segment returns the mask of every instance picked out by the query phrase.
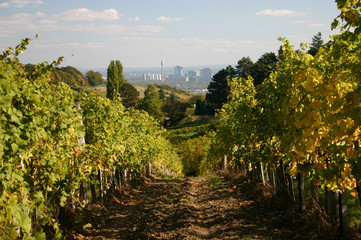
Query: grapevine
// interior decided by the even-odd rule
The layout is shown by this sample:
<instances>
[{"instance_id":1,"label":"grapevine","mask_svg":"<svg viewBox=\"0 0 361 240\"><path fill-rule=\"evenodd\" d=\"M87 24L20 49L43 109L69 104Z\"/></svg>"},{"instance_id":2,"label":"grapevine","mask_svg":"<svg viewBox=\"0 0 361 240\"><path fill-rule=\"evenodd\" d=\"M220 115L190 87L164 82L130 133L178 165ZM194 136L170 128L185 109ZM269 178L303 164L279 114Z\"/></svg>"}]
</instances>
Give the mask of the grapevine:
<instances>
[{"instance_id":1,"label":"grapevine","mask_svg":"<svg viewBox=\"0 0 361 240\"><path fill-rule=\"evenodd\" d=\"M314 56L306 53L307 45L301 45L300 50L295 50L286 39L280 39L283 43L282 54L275 70L265 82L255 88L249 84L248 79L229 79L231 89L228 101L218 113L221 122L215 136L210 162L217 163L224 154L231 156L234 164L243 164L250 170L256 168L259 163L266 164L270 169L274 169L286 166L286 171L292 178L300 174L311 178L316 184L333 191L342 191L357 188L361 177L359 144L361 123L359 118L361 109L360 101L361 97L360 80L361 55L360 42L360 19L361 4L357 1L351 1L339 0L337 5L341 12L332 24L332 28L341 30L338 34L333 35L328 43Z\"/></svg>"},{"instance_id":2,"label":"grapevine","mask_svg":"<svg viewBox=\"0 0 361 240\"><path fill-rule=\"evenodd\" d=\"M18 57L25 49L32 39L24 39L15 49L9 48L0 57L0 198L0 236L4 239L15 239L19 237L23 239L59 239L64 237L64 229L62 216L66 208L81 208L84 204L80 189L87 183L92 182L93 175L102 170L105 178L109 178L114 169L128 169L139 174L145 166L153 165L158 172L165 167L180 175L182 170L177 154L163 134L165 130L151 117L147 113L132 109L126 110L119 100L111 101L97 97L84 95L80 104L81 110L76 107L71 89L64 83L53 84L50 80L51 69L61 63L62 58L49 64L45 62L38 64L33 72L26 72L23 65L19 62ZM79 145L79 139L85 137L86 143Z\"/></svg>"}]
</instances>

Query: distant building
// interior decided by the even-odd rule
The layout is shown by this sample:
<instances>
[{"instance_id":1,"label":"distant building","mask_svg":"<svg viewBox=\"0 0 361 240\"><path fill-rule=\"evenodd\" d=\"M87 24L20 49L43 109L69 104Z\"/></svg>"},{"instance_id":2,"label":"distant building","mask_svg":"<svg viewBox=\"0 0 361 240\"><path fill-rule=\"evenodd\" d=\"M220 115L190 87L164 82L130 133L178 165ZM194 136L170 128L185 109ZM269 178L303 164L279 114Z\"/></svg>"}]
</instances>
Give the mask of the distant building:
<instances>
[{"instance_id":1,"label":"distant building","mask_svg":"<svg viewBox=\"0 0 361 240\"><path fill-rule=\"evenodd\" d=\"M146 80L155 81L162 81L162 75L160 74L146 73L148 74L144 73L143 76L143 81L148 81Z\"/></svg>"},{"instance_id":2,"label":"distant building","mask_svg":"<svg viewBox=\"0 0 361 240\"><path fill-rule=\"evenodd\" d=\"M174 67L174 80L181 80L183 77L183 67L182 67L178 65Z\"/></svg>"},{"instance_id":3,"label":"distant building","mask_svg":"<svg viewBox=\"0 0 361 240\"><path fill-rule=\"evenodd\" d=\"M200 80L203 81L211 81L212 77L212 72L210 68L204 68L200 70Z\"/></svg>"},{"instance_id":4,"label":"distant building","mask_svg":"<svg viewBox=\"0 0 361 240\"><path fill-rule=\"evenodd\" d=\"M199 71L189 71L188 75L189 79L189 81L193 81L194 82L198 80L199 75Z\"/></svg>"}]
</instances>

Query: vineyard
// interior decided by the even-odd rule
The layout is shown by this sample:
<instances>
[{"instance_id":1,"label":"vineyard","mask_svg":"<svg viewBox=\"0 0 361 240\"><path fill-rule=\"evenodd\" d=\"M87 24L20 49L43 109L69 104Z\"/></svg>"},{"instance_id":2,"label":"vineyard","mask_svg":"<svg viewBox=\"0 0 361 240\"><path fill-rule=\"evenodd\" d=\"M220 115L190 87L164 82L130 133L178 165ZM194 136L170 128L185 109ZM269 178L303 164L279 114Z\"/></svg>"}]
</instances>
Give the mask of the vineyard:
<instances>
[{"instance_id":1,"label":"vineyard","mask_svg":"<svg viewBox=\"0 0 361 240\"><path fill-rule=\"evenodd\" d=\"M346 236L351 228L355 231L360 224L361 204L361 150L360 146L361 126L361 16L361 2L338 0L336 5L341 12L332 24L332 29L340 31L314 56L307 53L307 44L296 50L287 39L279 38L283 45L277 67L263 83L255 86L252 77L228 79L230 91L227 101L212 120L207 123L165 128L145 111L124 107L120 97L114 96L112 100L92 94L79 93L75 102L73 91L63 82L52 83L50 77L51 71L62 62L62 58L49 64L44 62L35 66L29 73L17 57L25 50L32 39L26 38L16 47L5 50L0 57L0 235L1 239L65 239L75 226L82 223L84 211L92 204L109 204L109 195L118 200L113 214L125 215L126 211L122 207L126 206L140 216L138 220L132 215L121 223L128 228L116 230L128 238L143 239L187 239L189 230L198 239L220 239L250 232L254 224L273 224L268 220L256 221L237 206L250 203L266 204L259 199L248 199L243 190L253 197L256 190L251 189L253 182L258 182L276 196L286 196L287 204L296 205L298 214L311 214L310 218L328 222L319 229L337 229L342 236ZM301 233L294 231L279 233L275 225L272 236L262 232L264 239L286 239ZM205 175L220 168L224 170L222 177L210 175L206 178L182 179L178 177ZM159 231L147 228L147 217L153 217ZM120 203L138 201L141 211ZM232 180L230 171L242 175L242 180ZM159 175L166 175L173 180L159 179ZM245 219L249 220L243 229L239 225ZM151 175L155 180L144 188ZM223 232L228 223L230 236ZM128 200L125 191L133 191ZM269 216L273 216L272 208L268 206ZM285 211L279 206L275 206L276 211ZM98 224L106 230L110 225ZM255 214L266 214L255 209ZM92 236L100 234L93 229ZM136 225L140 218L143 224ZM187 219L186 224L179 219ZM119 223L111 223L120 228Z\"/></svg>"},{"instance_id":2,"label":"vineyard","mask_svg":"<svg viewBox=\"0 0 361 240\"><path fill-rule=\"evenodd\" d=\"M39 64L32 73L25 72L17 57L29 45L30 39L25 39L14 49L10 48L1 55L1 116L0 155L1 159L0 172L1 187L0 192L0 234L3 239L14 239L19 236L24 239L62 238L64 230L73 214L90 201L102 200L105 192L120 188L125 182L134 180L144 172L160 172L166 170L169 174L180 175L182 168L174 150L164 136L164 130L154 119L144 112L132 109L125 109L119 101L84 95L81 98L81 110L76 107L71 89L65 83L53 84L49 81L50 70L61 62L61 59L50 64Z\"/></svg>"},{"instance_id":3,"label":"vineyard","mask_svg":"<svg viewBox=\"0 0 361 240\"><path fill-rule=\"evenodd\" d=\"M324 207L331 221L340 225L341 231L347 232L346 197L349 193L353 196L360 195L360 116L361 103L360 86L360 17L359 13L361 5L358 1L337 1L341 14L332 24L332 28L340 30L340 34L332 36L332 40L325 45L315 56L305 53L307 46L302 45L300 50L294 50L287 39L280 39L283 43L281 58L276 69L265 82L255 87L251 78L232 79L229 83L231 91L227 102L219 112L220 125L216 132L216 137L210 150L212 154L203 164L207 167L213 167L217 159L223 158L237 168L254 177L285 189L295 198L294 179L298 181L298 195L297 199L301 213L305 208L306 195L305 184L314 202Z\"/></svg>"}]
</instances>

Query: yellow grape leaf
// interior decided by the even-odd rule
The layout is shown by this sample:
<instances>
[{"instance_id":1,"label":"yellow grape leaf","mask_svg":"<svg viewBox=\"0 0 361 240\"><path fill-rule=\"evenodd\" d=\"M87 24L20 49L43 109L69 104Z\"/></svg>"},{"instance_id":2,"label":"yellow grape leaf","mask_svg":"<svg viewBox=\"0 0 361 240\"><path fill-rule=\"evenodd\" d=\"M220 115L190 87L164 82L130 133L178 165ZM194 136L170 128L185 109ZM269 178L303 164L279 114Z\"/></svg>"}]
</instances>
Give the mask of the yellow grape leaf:
<instances>
[{"instance_id":1,"label":"yellow grape leaf","mask_svg":"<svg viewBox=\"0 0 361 240\"><path fill-rule=\"evenodd\" d=\"M317 139L314 138L309 138L306 144L306 151L312 151L313 148L315 144L315 140Z\"/></svg>"},{"instance_id":2,"label":"yellow grape leaf","mask_svg":"<svg viewBox=\"0 0 361 240\"><path fill-rule=\"evenodd\" d=\"M294 95L291 97L291 102L293 105L297 105L299 101L298 97Z\"/></svg>"},{"instance_id":3,"label":"yellow grape leaf","mask_svg":"<svg viewBox=\"0 0 361 240\"><path fill-rule=\"evenodd\" d=\"M307 129L303 135L304 138L311 137L309 136L313 135L314 131L314 129L310 127L311 128L307 128Z\"/></svg>"},{"instance_id":4,"label":"yellow grape leaf","mask_svg":"<svg viewBox=\"0 0 361 240\"><path fill-rule=\"evenodd\" d=\"M294 126L295 124L296 128L300 129L302 126L302 121L298 120L296 122L295 120Z\"/></svg>"},{"instance_id":5,"label":"yellow grape leaf","mask_svg":"<svg viewBox=\"0 0 361 240\"><path fill-rule=\"evenodd\" d=\"M319 109L321 105L321 102L317 100L312 100L311 104L310 102L310 107L316 110L320 110Z\"/></svg>"},{"instance_id":6,"label":"yellow grape leaf","mask_svg":"<svg viewBox=\"0 0 361 240\"><path fill-rule=\"evenodd\" d=\"M303 72L301 73L296 75L295 80L295 86L296 88L303 82L305 77Z\"/></svg>"},{"instance_id":7,"label":"yellow grape leaf","mask_svg":"<svg viewBox=\"0 0 361 240\"><path fill-rule=\"evenodd\" d=\"M308 77L307 79L306 88L307 91L312 92L314 91L314 85L315 87L314 81L312 77Z\"/></svg>"},{"instance_id":8,"label":"yellow grape leaf","mask_svg":"<svg viewBox=\"0 0 361 240\"><path fill-rule=\"evenodd\" d=\"M352 156L353 154L353 149L352 148L348 148L346 151L346 156Z\"/></svg>"}]
</instances>

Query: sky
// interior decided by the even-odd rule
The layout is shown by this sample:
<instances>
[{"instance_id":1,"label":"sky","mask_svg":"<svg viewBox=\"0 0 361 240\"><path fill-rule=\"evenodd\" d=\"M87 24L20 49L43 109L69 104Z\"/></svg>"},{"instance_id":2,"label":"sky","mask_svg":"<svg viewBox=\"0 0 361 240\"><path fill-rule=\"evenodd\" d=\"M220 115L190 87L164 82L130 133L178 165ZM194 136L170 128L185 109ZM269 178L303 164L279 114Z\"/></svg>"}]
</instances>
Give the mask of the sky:
<instances>
[{"instance_id":1,"label":"sky","mask_svg":"<svg viewBox=\"0 0 361 240\"><path fill-rule=\"evenodd\" d=\"M61 56L65 57L62 65L88 69L106 68L112 60L120 60L124 68L147 67L158 67L162 58L166 66L181 66L236 65L239 59L249 56L254 62L265 52L277 52L281 44L279 37L287 38L298 50L300 43L310 43L314 35L321 31L324 42L328 41L330 35L337 34L330 29L332 21L339 15L335 1L330 0L136 0L0 0L0 51L16 46L25 37L33 39L27 49L20 57L22 63L36 63L55 60ZM36 33L40 36L35 39Z\"/></svg>"}]
</instances>

